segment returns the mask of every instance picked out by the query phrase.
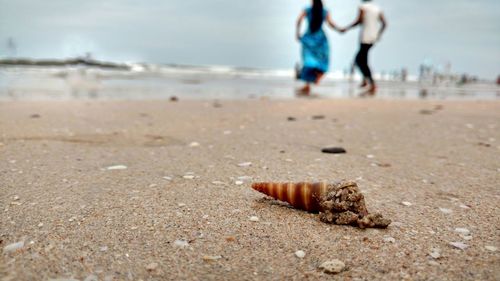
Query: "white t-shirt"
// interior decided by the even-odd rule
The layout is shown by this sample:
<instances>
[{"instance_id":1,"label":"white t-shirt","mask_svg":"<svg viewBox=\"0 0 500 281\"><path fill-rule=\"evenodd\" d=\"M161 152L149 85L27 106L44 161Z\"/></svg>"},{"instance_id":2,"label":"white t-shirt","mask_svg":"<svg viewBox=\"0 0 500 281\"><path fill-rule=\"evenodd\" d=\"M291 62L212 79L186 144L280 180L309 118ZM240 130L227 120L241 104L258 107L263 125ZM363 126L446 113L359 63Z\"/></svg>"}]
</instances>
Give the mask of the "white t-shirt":
<instances>
[{"instance_id":1,"label":"white t-shirt","mask_svg":"<svg viewBox=\"0 0 500 281\"><path fill-rule=\"evenodd\" d=\"M360 8L364 13L361 31L361 43L366 44L374 44L377 40L379 33L379 22L382 11L377 5L371 2L361 4Z\"/></svg>"}]
</instances>

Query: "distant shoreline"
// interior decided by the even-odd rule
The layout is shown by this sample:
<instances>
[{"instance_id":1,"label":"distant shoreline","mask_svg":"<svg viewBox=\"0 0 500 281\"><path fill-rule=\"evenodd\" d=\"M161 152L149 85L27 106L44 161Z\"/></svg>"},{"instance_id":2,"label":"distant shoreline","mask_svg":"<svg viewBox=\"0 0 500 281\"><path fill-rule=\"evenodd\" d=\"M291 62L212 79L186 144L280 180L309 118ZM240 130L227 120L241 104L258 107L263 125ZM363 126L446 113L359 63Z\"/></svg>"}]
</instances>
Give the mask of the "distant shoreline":
<instances>
[{"instance_id":1,"label":"distant shoreline","mask_svg":"<svg viewBox=\"0 0 500 281\"><path fill-rule=\"evenodd\" d=\"M100 61L92 59L82 58L73 58L60 60L56 59L42 59L38 60L36 59L18 58L13 59L0 59L0 65L13 66L75 66L80 65L84 66L105 68L110 69L129 70L130 68L128 65L124 64L109 62Z\"/></svg>"}]
</instances>

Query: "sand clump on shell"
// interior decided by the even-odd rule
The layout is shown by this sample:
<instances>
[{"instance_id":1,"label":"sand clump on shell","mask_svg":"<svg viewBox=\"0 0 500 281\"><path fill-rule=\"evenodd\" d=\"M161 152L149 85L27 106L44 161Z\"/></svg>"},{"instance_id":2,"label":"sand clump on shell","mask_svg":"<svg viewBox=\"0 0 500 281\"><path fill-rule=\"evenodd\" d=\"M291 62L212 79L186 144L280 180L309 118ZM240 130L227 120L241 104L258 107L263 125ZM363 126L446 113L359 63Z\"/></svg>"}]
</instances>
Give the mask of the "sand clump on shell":
<instances>
[{"instance_id":1,"label":"sand clump on shell","mask_svg":"<svg viewBox=\"0 0 500 281\"><path fill-rule=\"evenodd\" d=\"M352 181L343 181L336 183L253 183L252 188L258 191L281 201L287 202L295 208L318 214L322 222L340 225L350 225L362 228L386 228L392 222L378 213L369 213L365 203L364 196L359 189L356 183Z\"/></svg>"}]
</instances>

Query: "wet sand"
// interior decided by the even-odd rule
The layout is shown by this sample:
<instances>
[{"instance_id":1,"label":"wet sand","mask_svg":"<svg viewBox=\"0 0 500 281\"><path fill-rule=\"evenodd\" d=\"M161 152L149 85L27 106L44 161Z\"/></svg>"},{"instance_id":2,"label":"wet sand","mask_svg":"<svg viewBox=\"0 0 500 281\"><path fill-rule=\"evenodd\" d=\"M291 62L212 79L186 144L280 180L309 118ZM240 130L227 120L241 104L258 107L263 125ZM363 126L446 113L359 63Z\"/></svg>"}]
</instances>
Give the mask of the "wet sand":
<instances>
[{"instance_id":1,"label":"wet sand","mask_svg":"<svg viewBox=\"0 0 500 281\"><path fill-rule=\"evenodd\" d=\"M363 100L227 101L181 101L175 104L166 101L52 102L0 102L0 245L3 250L0 262L0 280L47 280L54 278L86 280L160 280L332 280L318 268L323 262L339 258L347 267L334 278L342 280L499 280L500 212L498 205L500 195L500 102L404 101ZM369 212L379 212L394 222L385 231L323 224L317 215L305 213L268 199L250 188L252 181L335 181L342 179L355 180L364 194ZM331 145L345 147L347 155L322 155L321 148ZM294 255L299 249L306 254L302 259ZM11 250L16 242L24 242L24 246Z\"/></svg>"}]
</instances>

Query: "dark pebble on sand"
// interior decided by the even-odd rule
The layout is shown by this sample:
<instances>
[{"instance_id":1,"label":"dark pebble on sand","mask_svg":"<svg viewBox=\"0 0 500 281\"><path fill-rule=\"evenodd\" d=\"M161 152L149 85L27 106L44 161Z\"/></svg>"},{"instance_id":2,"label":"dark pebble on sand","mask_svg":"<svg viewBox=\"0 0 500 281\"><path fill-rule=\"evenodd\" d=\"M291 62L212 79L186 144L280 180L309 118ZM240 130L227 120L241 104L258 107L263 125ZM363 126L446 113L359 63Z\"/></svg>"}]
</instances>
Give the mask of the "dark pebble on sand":
<instances>
[{"instance_id":1,"label":"dark pebble on sand","mask_svg":"<svg viewBox=\"0 0 500 281\"><path fill-rule=\"evenodd\" d=\"M294 117L288 117L287 120L290 121L296 121L298 120Z\"/></svg>"},{"instance_id":2,"label":"dark pebble on sand","mask_svg":"<svg viewBox=\"0 0 500 281\"><path fill-rule=\"evenodd\" d=\"M491 144L487 143L479 142L478 145L480 146L487 147L491 147Z\"/></svg>"},{"instance_id":3,"label":"dark pebble on sand","mask_svg":"<svg viewBox=\"0 0 500 281\"><path fill-rule=\"evenodd\" d=\"M172 96L171 98L170 96L170 101L173 102L177 102L179 100L178 97L174 96Z\"/></svg>"},{"instance_id":4,"label":"dark pebble on sand","mask_svg":"<svg viewBox=\"0 0 500 281\"><path fill-rule=\"evenodd\" d=\"M322 151L323 153L332 154L343 154L348 152L343 148L341 147L330 147L328 148L323 148Z\"/></svg>"},{"instance_id":5,"label":"dark pebble on sand","mask_svg":"<svg viewBox=\"0 0 500 281\"><path fill-rule=\"evenodd\" d=\"M316 115L311 117L313 118L311 119L316 120L324 120L326 117L323 115Z\"/></svg>"},{"instance_id":6,"label":"dark pebble on sand","mask_svg":"<svg viewBox=\"0 0 500 281\"><path fill-rule=\"evenodd\" d=\"M38 114L34 114L30 115L30 118L36 119L42 117Z\"/></svg>"}]
</instances>

